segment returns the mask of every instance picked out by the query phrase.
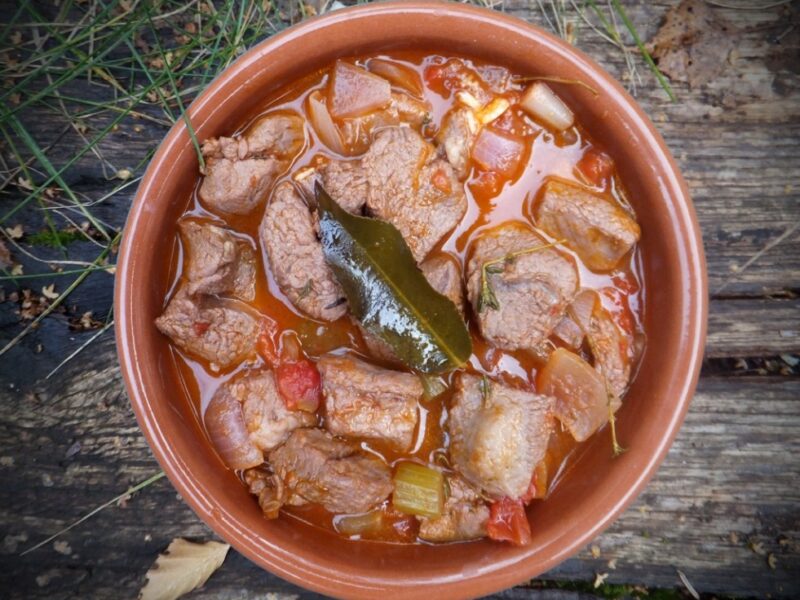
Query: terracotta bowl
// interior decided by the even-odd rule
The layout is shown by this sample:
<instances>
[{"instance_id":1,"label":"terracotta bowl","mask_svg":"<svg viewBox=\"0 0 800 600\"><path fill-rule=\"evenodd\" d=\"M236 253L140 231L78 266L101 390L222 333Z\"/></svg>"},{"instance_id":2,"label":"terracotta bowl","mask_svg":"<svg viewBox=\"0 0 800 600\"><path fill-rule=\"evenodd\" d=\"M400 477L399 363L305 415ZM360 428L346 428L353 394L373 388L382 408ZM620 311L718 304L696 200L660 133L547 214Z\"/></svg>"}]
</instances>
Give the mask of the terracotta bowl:
<instances>
[{"instance_id":1,"label":"terracotta bowl","mask_svg":"<svg viewBox=\"0 0 800 600\"><path fill-rule=\"evenodd\" d=\"M641 368L619 414L618 433L630 451L612 460L608 434L595 435L584 447L580 457L547 501L534 503L528 512L534 541L524 549L485 541L438 546L408 546L348 541L290 519L267 521L232 471L225 469L205 438L195 410L187 400L174 370L169 346L152 323L161 310L169 279L164 254L173 250L175 222L184 209L197 176L197 158L183 120L175 124L154 157L139 188L126 227L119 261L115 300L117 345L125 381L138 421L154 453L179 493L211 528L256 564L298 585L335 596L361 598L396 596L405 598L477 596L506 588L545 572L572 555L608 526L640 493L664 457L683 420L697 381L704 343L707 307L705 266L700 234L687 188L662 139L634 100L592 60L566 43L522 21L495 12L462 5L420 1L371 5L337 11L305 22L258 44L219 76L188 110L199 140L234 131L253 108L278 87L343 56L390 49L414 48L479 57L526 74L541 74L583 80L600 93L597 98L578 85L554 85L584 125L612 154L626 183L643 232L642 249L646 290L645 325L648 341Z\"/></svg>"}]
</instances>

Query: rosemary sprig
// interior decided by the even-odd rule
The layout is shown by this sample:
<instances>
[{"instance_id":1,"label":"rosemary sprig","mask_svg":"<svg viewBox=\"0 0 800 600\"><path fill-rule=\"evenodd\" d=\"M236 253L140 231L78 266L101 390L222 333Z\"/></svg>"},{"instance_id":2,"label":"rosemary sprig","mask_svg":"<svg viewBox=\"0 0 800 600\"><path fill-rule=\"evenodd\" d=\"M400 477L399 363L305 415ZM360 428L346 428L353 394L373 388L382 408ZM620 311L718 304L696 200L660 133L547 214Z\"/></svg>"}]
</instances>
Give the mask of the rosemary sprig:
<instances>
[{"instance_id":1,"label":"rosemary sprig","mask_svg":"<svg viewBox=\"0 0 800 600\"><path fill-rule=\"evenodd\" d=\"M488 275L503 273L506 266L510 266L518 257L554 247L565 242L564 238L553 242L512 252L505 255L499 258L484 262L481 267L481 281L480 292L478 300L478 312L481 313L487 308L494 310L498 310L500 306L499 302L489 281Z\"/></svg>"},{"instance_id":2,"label":"rosemary sprig","mask_svg":"<svg viewBox=\"0 0 800 600\"><path fill-rule=\"evenodd\" d=\"M483 374L480 383L480 389L482 397L482 403L485 404L488 399L491 392L491 382L487 375Z\"/></svg>"}]
</instances>

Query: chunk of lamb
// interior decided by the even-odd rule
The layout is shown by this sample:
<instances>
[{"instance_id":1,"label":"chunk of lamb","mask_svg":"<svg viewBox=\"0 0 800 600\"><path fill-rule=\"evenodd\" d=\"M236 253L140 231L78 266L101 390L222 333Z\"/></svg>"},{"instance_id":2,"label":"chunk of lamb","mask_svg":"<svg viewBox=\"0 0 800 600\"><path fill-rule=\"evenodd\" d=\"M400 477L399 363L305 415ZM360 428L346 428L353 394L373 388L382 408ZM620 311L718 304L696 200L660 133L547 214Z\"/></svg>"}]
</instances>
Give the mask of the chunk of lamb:
<instances>
[{"instance_id":1,"label":"chunk of lamb","mask_svg":"<svg viewBox=\"0 0 800 600\"><path fill-rule=\"evenodd\" d=\"M163 314L155 320L155 324L161 332L170 337L174 344L189 354L208 361L212 370L216 371L226 368L247 358L253 354L258 332L258 323L246 306L233 300L218 300L204 296L189 296L184 289L180 289L170 301Z\"/></svg>"},{"instance_id":2,"label":"chunk of lamb","mask_svg":"<svg viewBox=\"0 0 800 600\"><path fill-rule=\"evenodd\" d=\"M537 226L552 236L566 239L568 245L573 248L590 269L598 271L612 270L639 239L641 234L640 227L625 210L603 197L579 185L560 180L552 179L544 187L543 195L536 208L535 215Z\"/></svg>"},{"instance_id":3,"label":"chunk of lamb","mask_svg":"<svg viewBox=\"0 0 800 600\"><path fill-rule=\"evenodd\" d=\"M457 261L450 255L443 254L426 259L420 264L420 268L427 280L434 289L452 301L463 318L464 314L464 299L463 295L461 271Z\"/></svg>"},{"instance_id":4,"label":"chunk of lamb","mask_svg":"<svg viewBox=\"0 0 800 600\"><path fill-rule=\"evenodd\" d=\"M308 208L291 183L285 181L276 188L266 210L259 228L261 239L267 254L271 270L280 289L295 306L313 318L332 321L344 315L347 310L344 294L327 263L315 230L314 221Z\"/></svg>"},{"instance_id":5,"label":"chunk of lamb","mask_svg":"<svg viewBox=\"0 0 800 600\"><path fill-rule=\"evenodd\" d=\"M188 280L187 290L190 295L199 294L229 294L245 301L253 301L255 294L255 252L248 242L235 236L229 229L207 222L201 222L194 220L183 220L178 224L186 257L186 266L184 274Z\"/></svg>"},{"instance_id":6,"label":"chunk of lamb","mask_svg":"<svg viewBox=\"0 0 800 600\"><path fill-rule=\"evenodd\" d=\"M224 213L247 214L253 211L266 196L275 180L288 166L305 145L305 127L303 118L293 113L275 113L261 118L251 125L243 135L234 138L226 137L214 138L203 143L202 152L205 162L205 176L199 190L200 200L212 210Z\"/></svg>"},{"instance_id":7,"label":"chunk of lamb","mask_svg":"<svg viewBox=\"0 0 800 600\"><path fill-rule=\"evenodd\" d=\"M578 274L574 263L552 248L541 248L547 241L523 223L508 222L482 235L475 243L467 267L467 290L482 336L496 346L508 350L525 349L536 350L561 320L578 287ZM487 299L487 291L493 294L494 306ZM486 283L482 286L485 271Z\"/></svg>"},{"instance_id":8,"label":"chunk of lamb","mask_svg":"<svg viewBox=\"0 0 800 600\"><path fill-rule=\"evenodd\" d=\"M434 148L412 129L401 126L383 129L377 133L369 149L361 159L350 162L347 168L334 167L337 178L332 189L325 188L335 200L340 201L349 194L355 198L364 199L368 211L374 216L392 223L398 228L408 244L417 262L421 262L438 241L456 226L466 212L467 203L463 186L457 179L452 167L447 161L436 158ZM323 168L323 187L326 175Z\"/></svg>"},{"instance_id":9,"label":"chunk of lamb","mask_svg":"<svg viewBox=\"0 0 800 600\"><path fill-rule=\"evenodd\" d=\"M320 504L329 511L335 513L359 513L369 511L383 502L392 491L391 471L387 465L375 456L360 449L354 444L333 436L328 432L318 429L298 429L293 432L285 443L271 452L269 456L270 465L282 489L280 504L301 505L311 502Z\"/></svg>"},{"instance_id":10,"label":"chunk of lamb","mask_svg":"<svg viewBox=\"0 0 800 600\"><path fill-rule=\"evenodd\" d=\"M471 483L492 496L516 499L524 495L530 484L536 465L544 458L553 424L554 398L516 389L472 375L462 374L457 377L456 388L449 413L448 426L451 442L450 451L453 467Z\"/></svg>"},{"instance_id":11,"label":"chunk of lamb","mask_svg":"<svg viewBox=\"0 0 800 600\"><path fill-rule=\"evenodd\" d=\"M464 181L469 173L469 162L471 149L480 127L479 123L473 111L464 107L459 107L452 110L445 116L444 121L436 139L439 144L439 148L453 167L459 179Z\"/></svg>"},{"instance_id":12,"label":"chunk of lamb","mask_svg":"<svg viewBox=\"0 0 800 600\"><path fill-rule=\"evenodd\" d=\"M465 214L467 206L463 185L457 179L452 167L448 162L435 157L435 150L418 133L407 127L396 127L379 132L369 150L362 159L362 164L369 177L367 208L371 214L394 224L402 234L417 261L422 261L441 238L455 227Z\"/></svg>"},{"instance_id":13,"label":"chunk of lamb","mask_svg":"<svg viewBox=\"0 0 800 600\"><path fill-rule=\"evenodd\" d=\"M298 410L289 410L279 393L272 372L265 370L252 370L222 384L213 395L204 415L204 422L214 445L223 460L230 468L241 469L259 466L264 460L264 454L285 441L294 429L313 426L317 420L314 414Z\"/></svg>"},{"instance_id":14,"label":"chunk of lamb","mask_svg":"<svg viewBox=\"0 0 800 600\"><path fill-rule=\"evenodd\" d=\"M382 440L399 450L407 451L411 446L418 419L418 403L424 391L419 378L414 375L380 368L350 356L324 355L317 364L321 377L326 409L326 427L333 434L352 437Z\"/></svg>"},{"instance_id":15,"label":"chunk of lamb","mask_svg":"<svg viewBox=\"0 0 800 600\"><path fill-rule=\"evenodd\" d=\"M608 312L599 304L592 316L589 334L591 342L590 346L594 357L595 369L604 377L611 392L619 399L623 396L627 388L631 374L631 352L633 348L633 340L618 327Z\"/></svg>"},{"instance_id":16,"label":"chunk of lamb","mask_svg":"<svg viewBox=\"0 0 800 600\"><path fill-rule=\"evenodd\" d=\"M487 527L490 511L480 493L464 479L457 475L449 475L447 479L449 491L449 495L444 505L444 511L441 516L429 518L425 517L420 517L419 537L430 542L447 542L467 540L480 538L487 536Z\"/></svg>"}]
</instances>

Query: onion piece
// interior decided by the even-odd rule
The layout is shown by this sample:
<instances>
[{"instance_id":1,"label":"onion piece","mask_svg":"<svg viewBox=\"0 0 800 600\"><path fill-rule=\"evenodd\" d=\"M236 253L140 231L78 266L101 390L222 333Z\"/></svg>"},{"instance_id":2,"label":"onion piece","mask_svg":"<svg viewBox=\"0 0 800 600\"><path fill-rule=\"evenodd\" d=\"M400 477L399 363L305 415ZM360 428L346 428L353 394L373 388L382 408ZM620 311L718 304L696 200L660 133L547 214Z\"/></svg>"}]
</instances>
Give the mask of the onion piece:
<instances>
[{"instance_id":1,"label":"onion piece","mask_svg":"<svg viewBox=\"0 0 800 600\"><path fill-rule=\"evenodd\" d=\"M337 61L334 67L331 81L329 88L330 114L337 119L358 117L388 106L391 101L391 87L388 81L361 68L343 61Z\"/></svg>"},{"instance_id":2,"label":"onion piece","mask_svg":"<svg viewBox=\"0 0 800 600\"><path fill-rule=\"evenodd\" d=\"M384 78L396 86L408 91L421 99L423 96L423 85L420 77L418 73L412 69L404 65L387 60L376 58L369 60L367 67L369 71Z\"/></svg>"},{"instance_id":3,"label":"onion piece","mask_svg":"<svg viewBox=\"0 0 800 600\"><path fill-rule=\"evenodd\" d=\"M541 81L537 81L530 85L523 96L520 105L527 113L559 131L567 129L574 124L574 114L566 104L553 92L551 88Z\"/></svg>"},{"instance_id":4,"label":"onion piece","mask_svg":"<svg viewBox=\"0 0 800 600\"><path fill-rule=\"evenodd\" d=\"M591 320L596 308L599 304L599 295L593 290L586 289L580 292L573 301L568 310L568 315L580 328L584 335L591 334Z\"/></svg>"},{"instance_id":5,"label":"onion piece","mask_svg":"<svg viewBox=\"0 0 800 600\"><path fill-rule=\"evenodd\" d=\"M487 124L499 118L510 106L510 102L505 98L495 98L484 107L478 111L477 116L478 120L483 124Z\"/></svg>"},{"instance_id":6,"label":"onion piece","mask_svg":"<svg viewBox=\"0 0 800 600\"><path fill-rule=\"evenodd\" d=\"M257 466L264 462L263 454L251 441L244 420L241 404L227 390L224 384L213 396L204 414L204 422L209 436L215 449L226 464L233 469L245 469Z\"/></svg>"},{"instance_id":7,"label":"onion piece","mask_svg":"<svg viewBox=\"0 0 800 600\"><path fill-rule=\"evenodd\" d=\"M555 397L556 401L554 413L564 427L568 429L576 441L581 442L587 439L609 420L609 398L603 377L579 356L563 348L558 348L551 356L549 360L538 376L538 388L541 393ZM618 398L614 398L610 408L614 413L621 404Z\"/></svg>"},{"instance_id":8,"label":"onion piece","mask_svg":"<svg viewBox=\"0 0 800 600\"><path fill-rule=\"evenodd\" d=\"M338 533L348 536L361 536L376 532L383 527L383 518L380 510L375 510L363 514L343 515L338 515L334 517L333 522L334 527Z\"/></svg>"},{"instance_id":9,"label":"onion piece","mask_svg":"<svg viewBox=\"0 0 800 600\"><path fill-rule=\"evenodd\" d=\"M324 97L318 90L308 96L308 112L311 123L321 142L338 154L345 155L346 151L340 131L334 122L327 108Z\"/></svg>"},{"instance_id":10,"label":"onion piece","mask_svg":"<svg viewBox=\"0 0 800 600\"><path fill-rule=\"evenodd\" d=\"M504 177L511 177L516 174L525 151L525 141L521 138L489 128L482 128L472 148L472 159L484 170L492 171Z\"/></svg>"}]
</instances>

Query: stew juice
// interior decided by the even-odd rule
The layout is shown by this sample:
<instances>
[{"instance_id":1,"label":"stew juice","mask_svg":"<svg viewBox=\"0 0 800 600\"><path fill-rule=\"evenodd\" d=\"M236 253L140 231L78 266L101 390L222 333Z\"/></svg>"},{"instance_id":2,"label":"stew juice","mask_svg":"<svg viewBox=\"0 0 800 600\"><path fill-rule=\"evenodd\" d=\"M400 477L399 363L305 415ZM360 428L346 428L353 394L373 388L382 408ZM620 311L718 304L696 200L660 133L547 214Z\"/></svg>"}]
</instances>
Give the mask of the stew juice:
<instances>
[{"instance_id":1,"label":"stew juice","mask_svg":"<svg viewBox=\"0 0 800 600\"><path fill-rule=\"evenodd\" d=\"M562 85L470 59L415 51L345 59L288 85L264 101L259 113L226 138L204 142L205 167L179 229L182 250L170 258L174 277L158 327L172 339L176 368L224 463L238 471L270 518L280 513L350 537L406 543L457 541L484 537L524 544L528 538L523 506L544 499L558 481L580 441L593 434L610 436L608 421L622 403L643 345L639 229L613 162L553 91ZM331 225L313 198L319 186L347 210L346 201L365 193L366 204L349 212L393 223L404 236L418 264L447 264L458 275L445 295L457 301L472 344L467 360L455 368L425 370L386 350L374 328L356 322L351 296L315 303L326 284L313 273L301 286L287 269L319 258L310 249ZM414 217L416 197L398 182L413 144L425 147L413 177L430 176L430 193L451 208ZM413 375L392 384L383 371L365 373L374 406L391 405L394 390L414 412L402 412L394 403L386 416L355 414L364 409L357 399L362 363L337 363L338 357L354 357L376 368ZM290 200L273 225L265 212L281 200L277 190L286 181L307 206L317 240L296 237L305 230ZM345 501L331 497L339 485L353 485L352 496L376 496L372 505L331 511ZM278 116L271 146L253 134L262 118ZM365 174L336 178L329 163L361 162ZM438 239L413 238L441 221L454 224ZM231 360L221 360L216 340L237 338ZM254 406L270 393L285 403L276 412ZM268 382L234 387L249 373L268 373ZM189 251L207 232L206 225L215 225L213 245ZM405 143L395 156L379 155L379 144ZM382 483L359 480L374 468L381 470ZM300 439L297 431L317 429L326 437ZM327 410L337 401L350 403L334 417ZM368 428L372 419L387 431L385 439ZM386 142L392 129L411 134ZM335 401L337 380L348 390ZM478 240L495 233L504 230L483 247ZM531 480L520 495L519 476ZM483 398L469 409L471 392ZM454 114L464 119L461 139ZM187 302L178 315L176 297ZM341 466L342 482L330 473ZM485 411L474 420L469 410ZM464 448L453 452L453 439Z\"/></svg>"}]
</instances>

